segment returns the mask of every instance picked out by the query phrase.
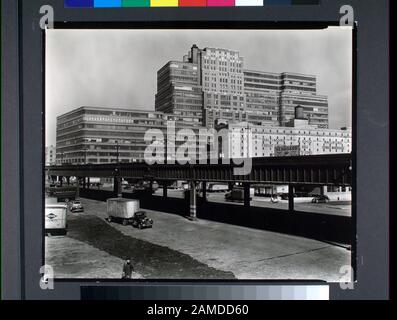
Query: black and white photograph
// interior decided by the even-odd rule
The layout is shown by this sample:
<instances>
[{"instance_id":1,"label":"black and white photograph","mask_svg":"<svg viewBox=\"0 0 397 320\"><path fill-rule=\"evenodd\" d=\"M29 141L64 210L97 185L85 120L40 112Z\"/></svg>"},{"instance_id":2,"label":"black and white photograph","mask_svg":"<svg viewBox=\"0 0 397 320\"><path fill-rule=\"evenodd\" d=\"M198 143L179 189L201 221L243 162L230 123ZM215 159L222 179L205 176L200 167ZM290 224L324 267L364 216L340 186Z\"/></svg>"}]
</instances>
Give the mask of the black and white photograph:
<instances>
[{"instance_id":1,"label":"black and white photograph","mask_svg":"<svg viewBox=\"0 0 397 320\"><path fill-rule=\"evenodd\" d=\"M44 195L43 240L45 265L52 268L55 279L119 280L124 281L155 280L317 280L333 283L350 282L354 279L350 271L355 262L354 172L353 161L355 149L354 133L353 28L345 25L316 29L72 29L46 29L45 34L45 95L44 118L45 155L43 170Z\"/></svg>"}]
</instances>

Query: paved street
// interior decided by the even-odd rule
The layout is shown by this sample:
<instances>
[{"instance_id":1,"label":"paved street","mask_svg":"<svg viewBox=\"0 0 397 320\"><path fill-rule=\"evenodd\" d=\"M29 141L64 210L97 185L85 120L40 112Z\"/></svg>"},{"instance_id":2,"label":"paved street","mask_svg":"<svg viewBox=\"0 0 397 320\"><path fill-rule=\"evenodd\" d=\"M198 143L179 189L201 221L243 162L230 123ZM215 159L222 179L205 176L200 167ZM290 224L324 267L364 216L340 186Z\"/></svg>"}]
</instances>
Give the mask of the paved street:
<instances>
[{"instance_id":1,"label":"paved street","mask_svg":"<svg viewBox=\"0 0 397 320\"><path fill-rule=\"evenodd\" d=\"M318 203L320 204L312 203L294 203L295 211L301 211L306 212L350 217L352 209L351 205L351 201L338 201L340 202ZM252 196L251 206L258 207L276 209L288 210L288 200L281 200L277 203L271 203L270 198L262 197ZM213 202L233 204L234 205L243 205L243 202L231 202L225 200L225 192L217 192L215 193L207 192L207 201ZM178 198L182 199L184 197L183 190L173 189L168 189L167 196L171 198ZM101 190L113 191L113 186L111 185L101 186ZM161 188L156 191L154 195L159 196L163 196L163 190ZM133 191L123 189L123 192L128 193Z\"/></svg>"},{"instance_id":2,"label":"paved street","mask_svg":"<svg viewBox=\"0 0 397 320\"><path fill-rule=\"evenodd\" d=\"M320 204L310 203L295 203L294 206L296 211L301 211L315 213L346 216L351 216L351 202L330 202L325 204L321 203ZM272 203L269 198L253 196L253 198L251 202L251 206L267 208L288 210L288 200L281 200L277 203ZM213 193L207 192L207 200L220 203L225 203L239 205L243 205L242 203L236 202L229 202L225 200L225 192ZM183 191L170 189L168 191L168 197L183 198ZM158 189L155 194L162 197L162 189Z\"/></svg>"},{"instance_id":3,"label":"paved street","mask_svg":"<svg viewBox=\"0 0 397 320\"><path fill-rule=\"evenodd\" d=\"M69 214L69 231L67 236L46 238L46 258L54 267L56 276L71 274L72 278L76 273L76 269L83 268L78 274L83 277L90 278L104 277L109 278L118 278L120 273L123 260L130 256L136 268L134 277L152 279L315 279L334 282L341 281L349 281L339 274L339 269L344 265L350 265L351 252L343 248L318 241L271 232L203 220L192 222L181 216L146 210L149 217L155 221L153 229L140 230L114 223L108 224L104 219L106 215L106 203L85 199L81 199L85 208L85 213ZM80 263L81 257L86 262Z\"/></svg>"}]
</instances>

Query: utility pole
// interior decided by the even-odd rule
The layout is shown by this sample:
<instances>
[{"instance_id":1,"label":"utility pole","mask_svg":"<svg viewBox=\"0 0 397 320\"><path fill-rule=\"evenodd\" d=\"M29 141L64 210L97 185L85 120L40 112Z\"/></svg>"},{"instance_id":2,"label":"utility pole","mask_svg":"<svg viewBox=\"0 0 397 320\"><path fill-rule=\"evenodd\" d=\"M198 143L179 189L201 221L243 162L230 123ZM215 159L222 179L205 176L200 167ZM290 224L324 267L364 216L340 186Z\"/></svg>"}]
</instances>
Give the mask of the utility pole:
<instances>
[{"instance_id":1,"label":"utility pole","mask_svg":"<svg viewBox=\"0 0 397 320\"><path fill-rule=\"evenodd\" d=\"M116 162L119 163L119 143L120 142L116 141L116 152L117 150L116 157Z\"/></svg>"}]
</instances>

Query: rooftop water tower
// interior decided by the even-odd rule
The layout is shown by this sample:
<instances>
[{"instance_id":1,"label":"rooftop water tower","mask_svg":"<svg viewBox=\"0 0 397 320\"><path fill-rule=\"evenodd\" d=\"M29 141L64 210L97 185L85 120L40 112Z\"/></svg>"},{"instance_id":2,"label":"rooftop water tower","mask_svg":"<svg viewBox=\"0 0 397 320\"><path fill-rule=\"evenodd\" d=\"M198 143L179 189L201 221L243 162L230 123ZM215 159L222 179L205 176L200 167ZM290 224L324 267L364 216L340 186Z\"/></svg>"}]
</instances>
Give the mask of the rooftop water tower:
<instances>
[{"instance_id":1,"label":"rooftop water tower","mask_svg":"<svg viewBox=\"0 0 397 320\"><path fill-rule=\"evenodd\" d=\"M295 119L299 119L304 120L308 119L304 116L304 108L301 106L299 105L295 107Z\"/></svg>"}]
</instances>

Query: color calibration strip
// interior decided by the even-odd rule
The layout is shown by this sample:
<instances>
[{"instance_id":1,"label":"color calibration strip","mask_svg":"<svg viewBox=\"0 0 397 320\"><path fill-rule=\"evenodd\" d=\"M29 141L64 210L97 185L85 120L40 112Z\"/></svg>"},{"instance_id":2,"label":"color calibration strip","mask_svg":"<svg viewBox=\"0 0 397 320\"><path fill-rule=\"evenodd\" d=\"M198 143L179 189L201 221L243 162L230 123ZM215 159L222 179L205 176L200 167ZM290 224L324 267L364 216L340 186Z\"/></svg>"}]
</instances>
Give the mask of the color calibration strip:
<instances>
[{"instance_id":1,"label":"color calibration strip","mask_svg":"<svg viewBox=\"0 0 397 320\"><path fill-rule=\"evenodd\" d=\"M168 285L164 284L145 286L137 284L133 286L82 286L80 290L81 294L81 300L143 300L147 299L154 300L329 300L329 285L242 285L222 285L200 284L199 286L189 285Z\"/></svg>"},{"instance_id":2,"label":"color calibration strip","mask_svg":"<svg viewBox=\"0 0 397 320\"><path fill-rule=\"evenodd\" d=\"M136 7L236 7L253 6L276 5L318 5L321 0L64 0L64 6L67 8L113 8Z\"/></svg>"}]
</instances>

